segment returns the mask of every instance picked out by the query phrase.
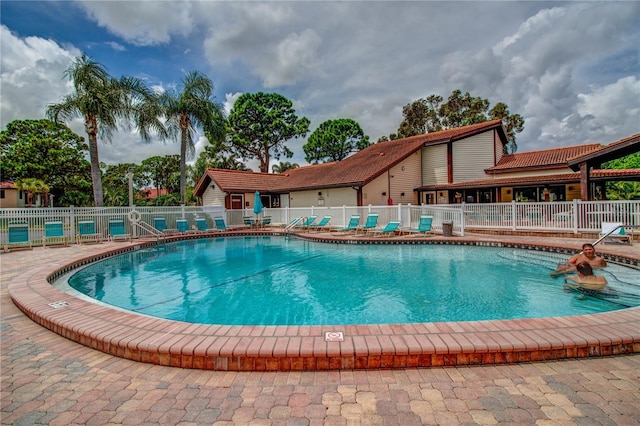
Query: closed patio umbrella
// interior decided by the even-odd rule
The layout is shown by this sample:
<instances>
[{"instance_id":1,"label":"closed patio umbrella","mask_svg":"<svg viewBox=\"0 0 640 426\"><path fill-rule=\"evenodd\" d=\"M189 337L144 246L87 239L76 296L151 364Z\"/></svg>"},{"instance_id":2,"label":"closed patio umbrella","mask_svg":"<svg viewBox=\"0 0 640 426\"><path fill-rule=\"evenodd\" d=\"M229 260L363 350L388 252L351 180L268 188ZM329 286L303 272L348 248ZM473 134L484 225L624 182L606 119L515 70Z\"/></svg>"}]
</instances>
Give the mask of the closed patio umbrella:
<instances>
[{"instance_id":1,"label":"closed patio umbrella","mask_svg":"<svg viewBox=\"0 0 640 426\"><path fill-rule=\"evenodd\" d=\"M256 215L257 216L263 212L264 208L264 207L262 203L259 191L256 191L255 194L254 202L254 206L253 210Z\"/></svg>"}]
</instances>

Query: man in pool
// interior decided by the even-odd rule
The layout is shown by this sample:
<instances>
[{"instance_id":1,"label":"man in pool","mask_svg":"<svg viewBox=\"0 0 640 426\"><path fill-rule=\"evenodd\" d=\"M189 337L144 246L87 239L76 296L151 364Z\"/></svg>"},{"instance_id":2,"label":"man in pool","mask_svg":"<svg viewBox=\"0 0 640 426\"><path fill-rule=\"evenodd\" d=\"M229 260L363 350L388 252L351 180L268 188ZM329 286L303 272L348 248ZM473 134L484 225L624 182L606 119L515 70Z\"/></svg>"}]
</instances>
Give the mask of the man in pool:
<instances>
[{"instance_id":1,"label":"man in pool","mask_svg":"<svg viewBox=\"0 0 640 426\"><path fill-rule=\"evenodd\" d=\"M581 262L576 265L576 269L577 275L567 277L565 281L568 285L569 280L588 290L601 290L607 285L607 281L605 277L601 276L597 276L593 274L592 268L590 264L586 262Z\"/></svg>"},{"instance_id":2,"label":"man in pool","mask_svg":"<svg viewBox=\"0 0 640 426\"><path fill-rule=\"evenodd\" d=\"M560 264L556 270L550 274L553 276L558 276L576 271L576 265L579 263L585 262L589 264L592 269L598 269L606 266L606 261L601 257L597 256L593 244L585 243L582 247L582 252L579 253L573 256L564 264Z\"/></svg>"}]
</instances>

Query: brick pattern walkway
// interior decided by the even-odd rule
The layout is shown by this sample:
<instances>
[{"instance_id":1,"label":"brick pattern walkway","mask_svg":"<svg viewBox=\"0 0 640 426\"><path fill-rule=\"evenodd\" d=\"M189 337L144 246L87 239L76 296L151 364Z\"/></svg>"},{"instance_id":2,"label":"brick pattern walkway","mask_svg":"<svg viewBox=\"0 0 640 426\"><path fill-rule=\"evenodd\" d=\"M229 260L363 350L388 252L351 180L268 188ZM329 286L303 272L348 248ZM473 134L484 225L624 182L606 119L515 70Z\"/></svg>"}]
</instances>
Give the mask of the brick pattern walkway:
<instances>
[{"instance_id":1,"label":"brick pattern walkway","mask_svg":"<svg viewBox=\"0 0 640 426\"><path fill-rule=\"evenodd\" d=\"M111 424L212 425L394 425L449 424L628 425L640 424L640 355L487 367L307 372L215 372L156 366L113 357L69 341L36 325L21 314L3 295L2 314L2 365L1 416L3 425L100 425Z\"/></svg>"},{"instance_id":2,"label":"brick pattern walkway","mask_svg":"<svg viewBox=\"0 0 640 426\"><path fill-rule=\"evenodd\" d=\"M1 305L0 350L0 415L2 425L146 424L223 425L390 425L448 424L629 425L640 424L640 355L635 355L510 365L419 369L270 372L217 372L174 368L136 362L111 356L74 343L35 324L14 306L7 294L7 284L32 264L44 262L54 265L64 264L65 248L5 254L0 256Z\"/></svg>"}]
</instances>

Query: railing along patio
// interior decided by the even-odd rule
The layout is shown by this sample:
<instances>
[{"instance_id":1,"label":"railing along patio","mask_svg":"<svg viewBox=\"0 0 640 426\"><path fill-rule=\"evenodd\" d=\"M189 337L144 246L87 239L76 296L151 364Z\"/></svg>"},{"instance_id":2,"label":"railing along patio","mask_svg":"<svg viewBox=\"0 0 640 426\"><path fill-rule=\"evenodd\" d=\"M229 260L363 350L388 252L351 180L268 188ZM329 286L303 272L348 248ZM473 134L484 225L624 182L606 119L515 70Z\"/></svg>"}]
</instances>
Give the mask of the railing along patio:
<instances>
[{"instance_id":1,"label":"railing along patio","mask_svg":"<svg viewBox=\"0 0 640 426\"><path fill-rule=\"evenodd\" d=\"M272 225L285 225L297 217L322 216L331 215L331 227L344 227L352 214L360 214L362 224L369 213L379 213L378 224L382 227L391 220L401 221L401 229L416 228L421 214L433 215L433 230L437 233L443 233L443 223L451 224L454 235L464 235L466 231L486 231L497 230L520 231L553 231L578 235L582 233L599 233L603 222L621 223L630 227L640 227L640 200L626 201L585 201L576 200L568 202L527 202L432 205L418 205L342 206L338 207L314 206L299 208L268 208L259 216L271 216ZM78 220L93 220L104 238L108 238L108 221L112 218L123 218L129 231L135 238L148 236L138 227L132 227L128 219L133 209L137 211L140 220L152 225L154 217L164 217L169 228L176 228L176 218L186 218L190 229L195 229L195 219L204 217L211 228L215 227L213 221L215 216L222 216L229 226L242 225L244 216L255 216L253 209L229 210L215 206L137 206L133 207L105 207L101 208L83 207L0 209L0 244L6 244L8 224L17 222L28 223L31 234L30 238L35 245L42 240L45 221L62 220L65 233L75 243Z\"/></svg>"}]
</instances>

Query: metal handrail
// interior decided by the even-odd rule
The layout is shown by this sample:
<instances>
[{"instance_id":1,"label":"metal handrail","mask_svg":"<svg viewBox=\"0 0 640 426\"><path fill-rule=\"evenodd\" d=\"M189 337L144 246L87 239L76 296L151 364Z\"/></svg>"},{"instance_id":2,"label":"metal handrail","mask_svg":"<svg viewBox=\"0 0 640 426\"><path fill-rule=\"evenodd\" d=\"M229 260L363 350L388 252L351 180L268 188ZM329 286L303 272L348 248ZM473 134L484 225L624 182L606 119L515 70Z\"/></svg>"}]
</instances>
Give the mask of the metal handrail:
<instances>
[{"instance_id":1,"label":"metal handrail","mask_svg":"<svg viewBox=\"0 0 640 426\"><path fill-rule=\"evenodd\" d=\"M301 217L296 217L298 218L294 218L284 229L285 232L289 231L294 227L302 220L305 218Z\"/></svg>"},{"instance_id":2,"label":"metal handrail","mask_svg":"<svg viewBox=\"0 0 640 426\"><path fill-rule=\"evenodd\" d=\"M138 222L130 221L131 227L136 227L147 232L156 237L156 241L159 242L162 238L162 243L166 243L166 235L154 227L150 225L145 222L139 221Z\"/></svg>"}]
</instances>

